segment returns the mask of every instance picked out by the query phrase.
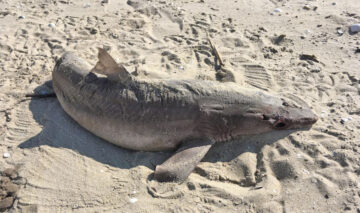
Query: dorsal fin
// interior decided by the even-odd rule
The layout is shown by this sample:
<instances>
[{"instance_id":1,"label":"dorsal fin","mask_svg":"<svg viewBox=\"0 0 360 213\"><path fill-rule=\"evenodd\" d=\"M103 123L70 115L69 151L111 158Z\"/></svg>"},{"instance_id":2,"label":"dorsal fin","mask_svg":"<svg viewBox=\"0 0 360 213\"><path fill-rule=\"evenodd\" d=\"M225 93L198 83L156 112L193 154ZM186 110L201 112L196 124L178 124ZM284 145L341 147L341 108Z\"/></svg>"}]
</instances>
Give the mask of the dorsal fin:
<instances>
[{"instance_id":1,"label":"dorsal fin","mask_svg":"<svg viewBox=\"0 0 360 213\"><path fill-rule=\"evenodd\" d=\"M105 50L101 48L98 48L99 51L98 56L98 61L94 68L90 71L97 73L106 75L110 80L118 81L125 84L130 80L131 80L131 76L129 72L121 65L116 63L116 62L109 53Z\"/></svg>"}]
</instances>

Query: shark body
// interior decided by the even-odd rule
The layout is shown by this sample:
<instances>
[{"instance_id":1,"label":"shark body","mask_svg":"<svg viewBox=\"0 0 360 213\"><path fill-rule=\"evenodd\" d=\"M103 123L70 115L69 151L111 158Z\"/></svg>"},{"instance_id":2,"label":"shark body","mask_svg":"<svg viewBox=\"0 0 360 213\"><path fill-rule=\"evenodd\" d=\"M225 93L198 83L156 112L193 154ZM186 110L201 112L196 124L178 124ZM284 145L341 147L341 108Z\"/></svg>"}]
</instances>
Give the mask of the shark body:
<instances>
[{"instance_id":1,"label":"shark body","mask_svg":"<svg viewBox=\"0 0 360 213\"><path fill-rule=\"evenodd\" d=\"M53 72L53 88L61 105L65 112L84 128L96 135L116 145L133 150L150 151L177 150L175 154L155 169L155 178L160 181L180 181L185 180L215 142L221 142L233 139L242 135L258 134L273 131L310 127L317 120L317 116L306 106L302 106L292 100L262 91L243 87L231 82L225 83L195 80L163 80L141 81L132 76L121 65L117 65L108 53L100 48L99 61L93 69L82 59L71 53L65 53L57 63ZM94 72L107 75L99 78Z\"/></svg>"}]
</instances>

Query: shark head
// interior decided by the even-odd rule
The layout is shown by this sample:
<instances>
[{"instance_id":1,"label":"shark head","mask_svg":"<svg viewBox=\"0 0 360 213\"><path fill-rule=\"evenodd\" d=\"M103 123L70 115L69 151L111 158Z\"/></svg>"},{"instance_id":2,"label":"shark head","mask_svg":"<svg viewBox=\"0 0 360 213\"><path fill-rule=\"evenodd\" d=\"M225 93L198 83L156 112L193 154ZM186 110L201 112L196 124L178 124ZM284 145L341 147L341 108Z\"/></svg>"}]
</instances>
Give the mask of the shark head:
<instances>
[{"instance_id":1,"label":"shark head","mask_svg":"<svg viewBox=\"0 0 360 213\"><path fill-rule=\"evenodd\" d=\"M298 108L299 107L285 106L269 106L263 108L263 112L261 116L257 119L259 123L262 123L262 125L267 125L269 129L278 130L286 130L295 129L310 128L319 118L313 113L311 109L306 107L302 107Z\"/></svg>"},{"instance_id":2,"label":"shark head","mask_svg":"<svg viewBox=\"0 0 360 213\"><path fill-rule=\"evenodd\" d=\"M280 130L287 130L308 129L319 119L314 113L304 102L300 103L288 98L272 96L269 95L260 100L259 99L245 106L235 107L233 106L229 109L224 111L225 115L226 125L230 132L232 139L242 135L246 135L257 134Z\"/></svg>"}]
</instances>

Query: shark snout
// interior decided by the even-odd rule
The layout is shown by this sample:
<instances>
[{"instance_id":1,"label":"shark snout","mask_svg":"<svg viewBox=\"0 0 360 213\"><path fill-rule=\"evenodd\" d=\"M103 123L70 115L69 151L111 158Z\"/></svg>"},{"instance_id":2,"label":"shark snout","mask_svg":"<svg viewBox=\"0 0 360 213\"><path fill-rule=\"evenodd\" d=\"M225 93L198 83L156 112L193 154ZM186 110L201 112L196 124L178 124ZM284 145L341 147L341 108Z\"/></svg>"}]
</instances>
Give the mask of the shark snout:
<instances>
[{"instance_id":1,"label":"shark snout","mask_svg":"<svg viewBox=\"0 0 360 213\"><path fill-rule=\"evenodd\" d=\"M318 116L309 109L303 109L292 113L291 120L293 125L291 125L295 128L309 127L316 123L318 119Z\"/></svg>"},{"instance_id":2,"label":"shark snout","mask_svg":"<svg viewBox=\"0 0 360 213\"><path fill-rule=\"evenodd\" d=\"M317 114L316 116L315 114L311 117L300 118L299 123L303 124L304 125L312 125L317 122L318 119Z\"/></svg>"}]
</instances>

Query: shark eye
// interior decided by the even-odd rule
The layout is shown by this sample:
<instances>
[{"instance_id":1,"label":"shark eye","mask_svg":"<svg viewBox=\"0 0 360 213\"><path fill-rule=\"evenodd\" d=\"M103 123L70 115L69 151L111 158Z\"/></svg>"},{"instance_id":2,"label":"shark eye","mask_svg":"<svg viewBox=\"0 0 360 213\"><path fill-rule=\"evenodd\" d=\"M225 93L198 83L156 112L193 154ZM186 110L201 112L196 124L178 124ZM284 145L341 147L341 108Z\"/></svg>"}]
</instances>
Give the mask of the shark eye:
<instances>
[{"instance_id":1,"label":"shark eye","mask_svg":"<svg viewBox=\"0 0 360 213\"><path fill-rule=\"evenodd\" d=\"M286 126L286 123L285 123L281 121L280 122L276 122L275 127L278 128L282 128Z\"/></svg>"},{"instance_id":2,"label":"shark eye","mask_svg":"<svg viewBox=\"0 0 360 213\"><path fill-rule=\"evenodd\" d=\"M274 124L274 127L277 128L283 128L287 126L287 123L286 123L284 118L280 117Z\"/></svg>"}]
</instances>

